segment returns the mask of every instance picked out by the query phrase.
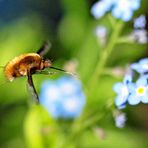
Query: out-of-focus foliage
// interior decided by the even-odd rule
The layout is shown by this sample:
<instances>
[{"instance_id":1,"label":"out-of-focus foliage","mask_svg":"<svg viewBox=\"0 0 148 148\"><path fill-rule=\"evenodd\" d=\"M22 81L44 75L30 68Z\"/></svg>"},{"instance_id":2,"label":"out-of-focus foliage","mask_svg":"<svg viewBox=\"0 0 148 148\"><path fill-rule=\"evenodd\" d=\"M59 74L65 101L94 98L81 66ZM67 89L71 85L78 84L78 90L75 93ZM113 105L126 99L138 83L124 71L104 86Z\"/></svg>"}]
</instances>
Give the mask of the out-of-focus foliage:
<instances>
[{"instance_id":1,"label":"out-of-focus foliage","mask_svg":"<svg viewBox=\"0 0 148 148\"><path fill-rule=\"evenodd\" d=\"M136 34L132 32L134 29L133 20L143 14L148 15L146 0L141 0L141 5L139 9L133 13L133 17L127 22L122 21L113 17L109 12L97 21L91 14L91 8L96 1L84 0L64 0L60 1L56 0L39 0L35 1L31 0L14 1L8 0L0 0L0 66L5 66L8 61L21 54L37 51L45 40L49 40L52 45L50 52L45 56L53 61L53 66L63 68L69 71L69 69L76 73L83 86L83 92L86 97L86 103L79 117L72 119L54 118L43 106L39 105L30 104L28 93L26 89L27 77L19 78L12 82L8 82L4 77L3 68L0 69L0 147L5 148L15 147L24 148L26 147L31 148L62 148L93 147L95 148L100 147L104 148L108 147L113 148L115 147L146 148L148 144L147 140L148 132L148 119L147 114L148 108L147 104L142 104L135 106L128 105L123 111L126 115L127 122L123 129L115 128L115 121L120 113L114 104L116 94L113 91L113 85L117 82L121 82L127 68L131 63L135 63L140 59L148 57L148 48L147 43L139 44L140 40L135 40L132 35ZM62 76L68 75L65 73L58 72L53 75L33 75L34 83L38 93L44 93L41 88L43 81L54 80ZM95 29L105 27L107 32L104 36L97 36ZM145 29L147 29L147 23Z\"/></svg>"},{"instance_id":2,"label":"out-of-focus foliage","mask_svg":"<svg viewBox=\"0 0 148 148\"><path fill-rule=\"evenodd\" d=\"M49 115L45 110L40 107L34 105L28 113L26 120L24 122L24 133L26 138L26 142L27 142L29 147L34 148L51 147L57 143L54 142L57 142L55 138L57 137L56 132L57 128L55 127L56 125L53 120L53 119L49 117Z\"/></svg>"}]
</instances>

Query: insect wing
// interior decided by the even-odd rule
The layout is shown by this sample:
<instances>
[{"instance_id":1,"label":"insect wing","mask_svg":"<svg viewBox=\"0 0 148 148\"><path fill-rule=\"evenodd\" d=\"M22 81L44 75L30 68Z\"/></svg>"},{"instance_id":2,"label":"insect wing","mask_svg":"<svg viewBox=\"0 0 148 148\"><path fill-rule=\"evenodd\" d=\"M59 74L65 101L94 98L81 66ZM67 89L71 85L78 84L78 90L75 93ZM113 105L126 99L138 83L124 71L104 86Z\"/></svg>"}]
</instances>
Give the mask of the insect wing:
<instances>
[{"instance_id":1,"label":"insect wing","mask_svg":"<svg viewBox=\"0 0 148 148\"><path fill-rule=\"evenodd\" d=\"M48 53L51 47L51 43L49 42L45 42L42 46L37 52L41 57L44 57L47 53L47 51Z\"/></svg>"}]
</instances>

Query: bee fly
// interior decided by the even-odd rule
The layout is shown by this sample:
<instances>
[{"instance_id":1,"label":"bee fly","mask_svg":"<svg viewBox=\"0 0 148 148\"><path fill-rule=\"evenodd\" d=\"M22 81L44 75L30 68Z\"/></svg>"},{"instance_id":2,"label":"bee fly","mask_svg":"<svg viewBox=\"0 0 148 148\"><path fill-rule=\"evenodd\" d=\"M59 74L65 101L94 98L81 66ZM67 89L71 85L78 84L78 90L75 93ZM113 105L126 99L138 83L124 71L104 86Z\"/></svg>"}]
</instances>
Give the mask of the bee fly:
<instances>
[{"instance_id":1,"label":"bee fly","mask_svg":"<svg viewBox=\"0 0 148 148\"><path fill-rule=\"evenodd\" d=\"M21 77L23 76L27 76L27 80L28 88L30 92L32 97L37 103L39 102L39 98L33 82L32 75L36 73L51 74L50 72L44 72L43 70L46 68L50 68L62 71L67 73L69 72L64 71L64 70L53 67L51 61L48 59L44 59L43 57L48 51L50 47L50 44L46 42L45 42L41 48L39 49L37 53L31 53L23 54L19 56L15 57L15 58L8 62L4 68L4 73L8 81L12 82L15 78Z\"/></svg>"}]
</instances>

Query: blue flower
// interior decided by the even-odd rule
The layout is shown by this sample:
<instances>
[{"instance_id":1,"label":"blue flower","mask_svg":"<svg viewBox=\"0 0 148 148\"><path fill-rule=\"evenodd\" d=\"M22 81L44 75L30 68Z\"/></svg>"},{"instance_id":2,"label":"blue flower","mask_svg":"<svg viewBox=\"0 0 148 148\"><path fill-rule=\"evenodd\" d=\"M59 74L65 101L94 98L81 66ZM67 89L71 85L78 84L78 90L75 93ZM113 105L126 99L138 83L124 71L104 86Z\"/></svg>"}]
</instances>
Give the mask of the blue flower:
<instances>
[{"instance_id":1,"label":"blue flower","mask_svg":"<svg viewBox=\"0 0 148 148\"><path fill-rule=\"evenodd\" d=\"M125 108L128 98L130 94L129 88L129 84L132 83L132 79L131 75L126 75L123 81L123 83L119 83L121 82L115 84L113 87L113 89L117 94L117 96L115 100L115 105L120 109Z\"/></svg>"},{"instance_id":2,"label":"blue flower","mask_svg":"<svg viewBox=\"0 0 148 148\"><path fill-rule=\"evenodd\" d=\"M115 117L115 123L116 127L121 128L123 128L125 125L125 123L127 119L125 113L118 113Z\"/></svg>"},{"instance_id":3,"label":"blue flower","mask_svg":"<svg viewBox=\"0 0 148 148\"><path fill-rule=\"evenodd\" d=\"M105 13L109 11L111 8L113 3L111 2L113 1L107 0L102 0L97 2L96 2L93 6L91 10L91 12L96 19L98 19L105 15Z\"/></svg>"},{"instance_id":4,"label":"blue flower","mask_svg":"<svg viewBox=\"0 0 148 148\"><path fill-rule=\"evenodd\" d=\"M143 15L139 15L141 16L135 19L134 20L134 28L135 28L132 32L129 37L130 40L133 41L137 42L141 44L144 44L148 42L148 34L146 28L145 30L146 24L146 17Z\"/></svg>"},{"instance_id":5,"label":"blue flower","mask_svg":"<svg viewBox=\"0 0 148 148\"><path fill-rule=\"evenodd\" d=\"M138 79L134 85L131 86L133 87L130 87L131 94L130 95L128 98L128 103L131 105L136 105L140 103L140 102L144 103L148 103L148 75L144 75L142 76Z\"/></svg>"},{"instance_id":6,"label":"blue flower","mask_svg":"<svg viewBox=\"0 0 148 148\"><path fill-rule=\"evenodd\" d=\"M102 0L94 4L91 10L91 12L96 19L98 19L105 15L105 13L109 12L111 9L112 14L115 18L119 19L119 18L126 22L127 21L128 21L132 18L133 14L134 11L139 9L140 5L140 0Z\"/></svg>"},{"instance_id":7,"label":"blue flower","mask_svg":"<svg viewBox=\"0 0 148 148\"><path fill-rule=\"evenodd\" d=\"M115 18L119 18L126 22L127 21L128 21L132 18L133 14L133 12L139 8L140 6L140 0L116 0L115 4L114 5L112 10L112 14Z\"/></svg>"},{"instance_id":8,"label":"blue flower","mask_svg":"<svg viewBox=\"0 0 148 148\"><path fill-rule=\"evenodd\" d=\"M74 118L78 117L81 113L86 99L84 94L82 90L81 82L79 80L72 77L62 77L57 80L50 80L46 81L42 84L41 91L39 98L40 98L40 102L48 111L54 118Z\"/></svg>"},{"instance_id":9,"label":"blue flower","mask_svg":"<svg viewBox=\"0 0 148 148\"><path fill-rule=\"evenodd\" d=\"M138 29L136 28L144 29L146 25L146 17L144 15L140 15L138 18L134 19L134 28L135 28Z\"/></svg>"},{"instance_id":10,"label":"blue flower","mask_svg":"<svg viewBox=\"0 0 148 148\"><path fill-rule=\"evenodd\" d=\"M141 43L139 44L144 44L148 42L148 35L146 29L134 29L130 35L129 34L129 39L134 42Z\"/></svg>"},{"instance_id":11,"label":"blue flower","mask_svg":"<svg viewBox=\"0 0 148 148\"><path fill-rule=\"evenodd\" d=\"M98 26L97 26L95 30L95 35L96 33L97 38L101 44L101 45L105 45L107 38L108 31L106 27L104 26L100 26L102 25Z\"/></svg>"},{"instance_id":12,"label":"blue flower","mask_svg":"<svg viewBox=\"0 0 148 148\"><path fill-rule=\"evenodd\" d=\"M143 58L145 59L141 59L138 63L135 63L131 64L131 68L136 71L140 74L144 74L144 73L148 72L148 58Z\"/></svg>"}]
</instances>

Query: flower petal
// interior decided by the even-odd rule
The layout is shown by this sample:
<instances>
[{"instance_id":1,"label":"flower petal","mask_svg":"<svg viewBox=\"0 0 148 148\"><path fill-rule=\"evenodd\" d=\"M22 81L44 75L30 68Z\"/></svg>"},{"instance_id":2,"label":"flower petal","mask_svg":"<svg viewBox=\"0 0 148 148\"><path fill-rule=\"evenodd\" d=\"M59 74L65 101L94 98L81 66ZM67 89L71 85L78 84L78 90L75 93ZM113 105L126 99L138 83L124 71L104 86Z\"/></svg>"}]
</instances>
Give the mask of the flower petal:
<instances>
[{"instance_id":1,"label":"flower petal","mask_svg":"<svg viewBox=\"0 0 148 148\"><path fill-rule=\"evenodd\" d=\"M138 97L135 95L131 95L128 97L128 101L130 105L136 105L140 103L140 97Z\"/></svg>"},{"instance_id":2,"label":"flower petal","mask_svg":"<svg viewBox=\"0 0 148 148\"><path fill-rule=\"evenodd\" d=\"M148 83L148 77L144 75L142 76L136 81L136 85L139 86L146 86Z\"/></svg>"},{"instance_id":3,"label":"flower petal","mask_svg":"<svg viewBox=\"0 0 148 148\"><path fill-rule=\"evenodd\" d=\"M118 95L115 100L115 105L119 107L120 107L124 104L126 103L127 99L127 97L123 97L120 95Z\"/></svg>"},{"instance_id":4,"label":"flower petal","mask_svg":"<svg viewBox=\"0 0 148 148\"><path fill-rule=\"evenodd\" d=\"M114 84L113 89L117 94L120 94L123 86L125 86L123 84L119 82L119 83Z\"/></svg>"},{"instance_id":5,"label":"flower petal","mask_svg":"<svg viewBox=\"0 0 148 148\"><path fill-rule=\"evenodd\" d=\"M125 22L129 21L132 17L133 15L133 11L128 11L124 12L122 16L122 20L126 21Z\"/></svg>"},{"instance_id":6,"label":"flower petal","mask_svg":"<svg viewBox=\"0 0 148 148\"><path fill-rule=\"evenodd\" d=\"M136 88L136 87L135 83L129 83L128 85L129 93L134 93Z\"/></svg>"},{"instance_id":7,"label":"flower petal","mask_svg":"<svg viewBox=\"0 0 148 148\"><path fill-rule=\"evenodd\" d=\"M132 82L132 75L128 74L126 75L125 76L123 82L125 84L129 84L127 83Z\"/></svg>"},{"instance_id":8,"label":"flower petal","mask_svg":"<svg viewBox=\"0 0 148 148\"><path fill-rule=\"evenodd\" d=\"M146 103L148 103L148 93L141 98L141 102Z\"/></svg>"}]
</instances>

